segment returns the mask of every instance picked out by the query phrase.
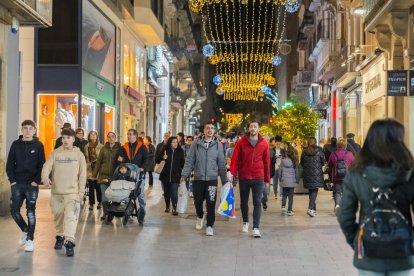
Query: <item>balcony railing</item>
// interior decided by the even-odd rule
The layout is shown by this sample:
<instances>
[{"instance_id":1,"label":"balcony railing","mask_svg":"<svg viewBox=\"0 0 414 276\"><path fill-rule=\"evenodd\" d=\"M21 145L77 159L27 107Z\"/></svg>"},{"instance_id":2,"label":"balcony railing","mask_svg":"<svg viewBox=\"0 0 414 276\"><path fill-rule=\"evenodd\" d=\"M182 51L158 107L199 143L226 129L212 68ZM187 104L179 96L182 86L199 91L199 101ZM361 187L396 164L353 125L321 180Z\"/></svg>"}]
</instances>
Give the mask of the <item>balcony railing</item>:
<instances>
[{"instance_id":1,"label":"balcony railing","mask_svg":"<svg viewBox=\"0 0 414 276\"><path fill-rule=\"evenodd\" d=\"M364 9L365 21L365 25L368 25L374 18L381 9L383 7L390 1L393 1L391 0L364 0L363 9Z\"/></svg>"},{"instance_id":2,"label":"balcony railing","mask_svg":"<svg viewBox=\"0 0 414 276\"><path fill-rule=\"evenodd\" d=\"M297 71L296 80L296 86L307 86L311 85L313 77L313 71Z\"/></svg>"},{"instance_id":3,"label":"balcony railing","mask_svg":"<svg viewBox=\"0 0 414 276\"><path fill-rule=\"evenodd\" d=\"M19 21L21 25L40 26L44 26L48 27L52 26L52 0L4 0L0 2L7 7L15 14Z\"/></svg>"}]
</instances>

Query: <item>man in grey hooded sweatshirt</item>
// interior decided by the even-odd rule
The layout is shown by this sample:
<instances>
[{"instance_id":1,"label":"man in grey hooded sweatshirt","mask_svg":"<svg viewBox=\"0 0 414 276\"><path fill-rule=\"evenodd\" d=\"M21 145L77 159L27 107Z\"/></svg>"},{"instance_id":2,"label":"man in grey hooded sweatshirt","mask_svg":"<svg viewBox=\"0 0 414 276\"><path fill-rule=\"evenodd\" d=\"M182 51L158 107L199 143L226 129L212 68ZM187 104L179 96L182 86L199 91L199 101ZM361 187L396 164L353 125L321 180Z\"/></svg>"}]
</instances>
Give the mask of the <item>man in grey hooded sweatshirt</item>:
<instances>
[{"instance_id":1,"label":"man in grey hooded sweatshirt","mask_svg":"<svg viewBox=\"0 0 414 276\"><path fill-rule=\"evenodd\" d=\"M215 212L217 192L218 175L221 179L223 185L227 181L226 172L226 166L222 147L214 136L214 125L208 122L204 127L204 135L198 138L193 142L187 155L184 167L182 174L181 183L185 181L186 178L190 176L191 173L194 169L194 175L193 190L197 219L196 229L201 230L203 226L204 220L203 202L206 200L207 206L207 221L206 236L213 236L213 227L215 219Z\"/></svg>"}]
</instances>

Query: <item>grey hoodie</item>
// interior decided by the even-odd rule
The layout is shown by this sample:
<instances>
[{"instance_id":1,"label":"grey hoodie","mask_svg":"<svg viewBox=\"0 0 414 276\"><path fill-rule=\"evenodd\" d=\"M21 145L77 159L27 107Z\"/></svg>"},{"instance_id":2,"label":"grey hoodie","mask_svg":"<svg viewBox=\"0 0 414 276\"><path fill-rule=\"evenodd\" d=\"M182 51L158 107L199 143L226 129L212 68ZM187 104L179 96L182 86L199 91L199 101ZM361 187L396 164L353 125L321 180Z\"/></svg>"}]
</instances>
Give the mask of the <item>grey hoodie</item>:
<instances>
[{"instance_id":1,"label":"grey hoodie","mask_svg":"<svg viewBox=\"0 0 414 276\"><path fill-rule=\"evenodd\" d=\"M223 184L227 182L226 171L226 166L225 162L224 155L221 144L218 144L217 140L213 138L213 140L207 149L204 145L204 137L198 138L192 144L188 153L187 154L184 167L181 175L185 178L189 177L192 171L194 170L194 180L199 180L206 181L217 180L219 175Z\"/></svg>"}]
</instances>

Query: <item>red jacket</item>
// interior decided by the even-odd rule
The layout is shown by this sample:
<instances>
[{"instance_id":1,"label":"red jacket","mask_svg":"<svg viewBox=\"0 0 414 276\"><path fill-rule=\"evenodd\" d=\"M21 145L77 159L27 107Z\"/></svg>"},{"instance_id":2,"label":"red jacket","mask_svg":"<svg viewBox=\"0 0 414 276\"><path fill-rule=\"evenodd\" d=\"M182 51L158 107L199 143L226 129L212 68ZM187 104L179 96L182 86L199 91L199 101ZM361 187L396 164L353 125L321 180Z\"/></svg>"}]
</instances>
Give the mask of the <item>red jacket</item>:
<instances>
[{"instance_id":1,"label":"red jacket","mask_svg":"<svg viewBox=\"0 0 414 276\"><path fill-rule=\"evenodd\" d=\"M270 183L270 158L269 147L268 143L264 140L260 134L259 135L258 142L254 148L249 141L249 134L247 133L237 142L233 153L230 168L231 173L235 176L237 172L239 180L244 180L263 179L265 183Z\"/></svg>"}]
</instances>

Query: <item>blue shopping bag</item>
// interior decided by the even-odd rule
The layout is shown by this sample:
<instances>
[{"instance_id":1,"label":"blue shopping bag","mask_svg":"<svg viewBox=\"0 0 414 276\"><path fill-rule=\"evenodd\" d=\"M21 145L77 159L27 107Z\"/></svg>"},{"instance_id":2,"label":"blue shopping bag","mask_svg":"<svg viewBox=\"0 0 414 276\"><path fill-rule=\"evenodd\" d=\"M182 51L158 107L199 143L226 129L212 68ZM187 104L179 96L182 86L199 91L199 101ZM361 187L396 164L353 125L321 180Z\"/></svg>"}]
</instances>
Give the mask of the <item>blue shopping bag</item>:
<instances>
[{"instance_id":1,"label":"blue shopping bag","mask_svg":"<svg viewBox=\"0 0 414 276\"><path fill-rule=\"evenodd\" d=\"M234 193L234 189L233 185L229 182L228 182L221 188L220 203L217 212L221 215L226 216L230 218L236 218L235 213L235 204Z\"/></svg>"}]
</instances>

